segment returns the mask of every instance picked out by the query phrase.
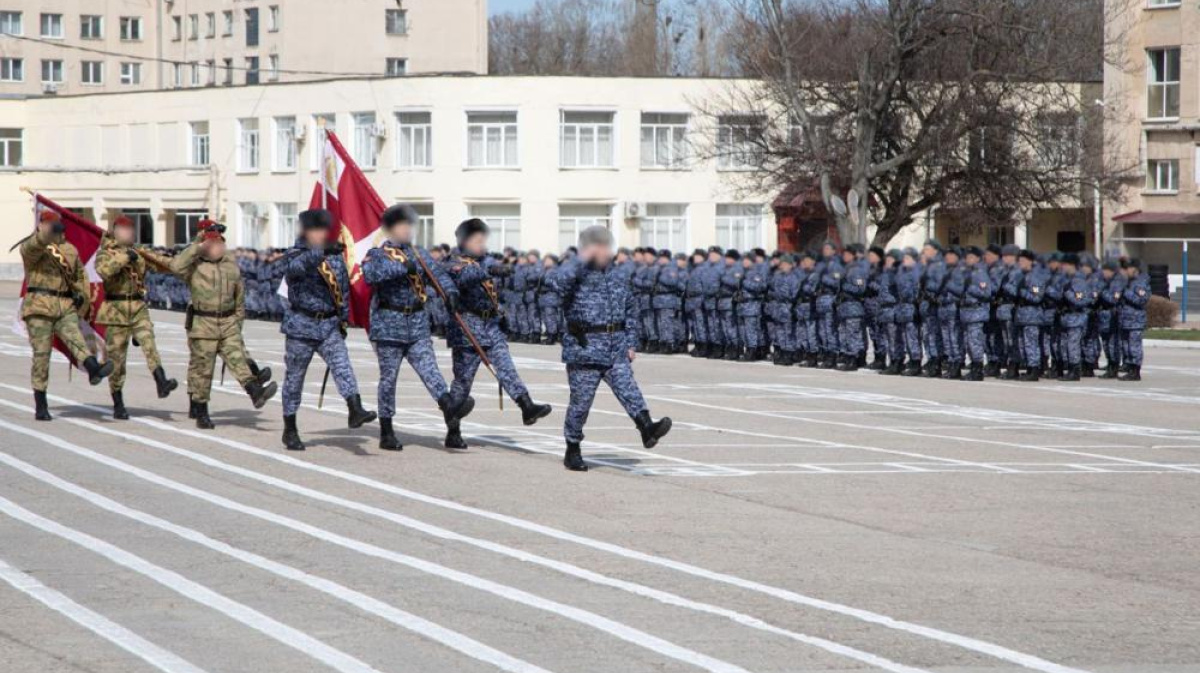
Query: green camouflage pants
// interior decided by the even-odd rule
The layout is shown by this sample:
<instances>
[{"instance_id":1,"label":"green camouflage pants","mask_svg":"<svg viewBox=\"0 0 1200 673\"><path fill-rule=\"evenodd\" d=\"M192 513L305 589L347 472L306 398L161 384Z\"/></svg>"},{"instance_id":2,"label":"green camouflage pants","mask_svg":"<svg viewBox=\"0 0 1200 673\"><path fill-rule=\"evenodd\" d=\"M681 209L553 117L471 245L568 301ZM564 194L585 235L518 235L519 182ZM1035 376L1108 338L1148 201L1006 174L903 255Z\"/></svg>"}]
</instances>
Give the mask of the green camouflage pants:
<instances>
[{"instance_id":1,"label":"green camouflage pants","mask_svg":"<svg viewBox=\"0 0 1200 673\"><path fill-rule=\"evenodd\" d=\"M110 388L113 392L122 391L126 379L128 351L131 339L137 341L144 353L146 364L151 372L161 366L161 361L157 350L153 328L153 324L148 316L144 315L131 325L108 325L105 334L108 361L113 363L113 371L109 378Z\"/></svg>"},{"instance_id":2,"label":"green camouflage pants","mask_svg":"<svg viewBox=\"0 0 1200 673\"><path fill-rule=\"evenodd\" d=\"M79 327L79 316L74 313L69 313L57 318L31 316L25 319L29 339L33 352L31 377L33 390L39 392L45 392L48 386L49 370L53 341L55 335L64 343L76 362L81 363L93 354Z\"/></svg>"},{"instance_id":3,"label":"green camouflage pants","mask_svg":"<svg viewBox=\"0 0 1200 673\"><path fill-rule=\"evenodd\" d=\"M205 403L209 401L216 360L220 356L236 380L244 387L255 379L248 365L248 358L241 333L220 339L189 339L190 358L188 372L188 384L189 396L194 402Z\"/></svg>"}]
</instances>

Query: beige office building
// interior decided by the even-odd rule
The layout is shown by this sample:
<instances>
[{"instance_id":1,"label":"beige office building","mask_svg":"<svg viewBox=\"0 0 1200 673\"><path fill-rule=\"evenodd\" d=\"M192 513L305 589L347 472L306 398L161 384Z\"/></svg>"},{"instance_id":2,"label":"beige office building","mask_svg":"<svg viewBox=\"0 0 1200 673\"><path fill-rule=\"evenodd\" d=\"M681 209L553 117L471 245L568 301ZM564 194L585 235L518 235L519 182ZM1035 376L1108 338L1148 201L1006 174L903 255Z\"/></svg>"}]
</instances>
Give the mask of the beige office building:
<instances>
[{"instance_id":1,"label":"beige office building","mask_svg":"<svg viewBox=\"0 0 1200 673\"><path fill-rule=\"evenodd\" d=\"M392 76L438 72L485 73L487 68L487 0L337 0L331 3L308 0L5 0L0 3L0 95L76 94L304 81L339 76Z\"/></svg>"}]
</instances>

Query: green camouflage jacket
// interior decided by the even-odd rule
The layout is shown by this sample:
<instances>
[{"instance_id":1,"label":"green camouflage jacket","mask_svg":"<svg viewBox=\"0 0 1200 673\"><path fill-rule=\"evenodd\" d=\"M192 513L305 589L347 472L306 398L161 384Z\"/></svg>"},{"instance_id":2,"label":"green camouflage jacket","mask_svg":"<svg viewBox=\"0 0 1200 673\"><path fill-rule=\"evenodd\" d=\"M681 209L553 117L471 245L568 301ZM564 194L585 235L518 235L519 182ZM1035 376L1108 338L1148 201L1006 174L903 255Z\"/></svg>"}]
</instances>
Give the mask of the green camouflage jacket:
<instances>
[{"instance_id":1,"label":"green camouflage jacket","mask_svg":"<svg viewBox=\"0 0 1200 673\"><path fill-rule=\"evenodd\" d=\"M204 260L198 243L194 242L170 260L170 269L188 285L191 298L188 311L193 312L188 338L201 339L220 339L230 337L240 332L245 315L244 298L244 289L237 263L228 254L216 261Z\"/></svg>"},{"instance_id":2,"label":"green camouflage jacket","mask_svg":"<svg viewBox=\"0 0 1200 673\"><path fill-rule=\"evenodd\" d=\"M76 248L59 235L35 233L22 243L20 250L24 266L27 290L22 306L21 318L37 317L58 318L71 312L77 312L80 317L87 318L91 307L90 287Z\"/></svg>"},{"instance_id":3,"label":"green camouflage jacket","mask_svg":"<svg viewBox=\"0 0 1200 673\"><path fill-rule=\"evenodd\" d=\"M133 248L120 243L110 235L106 234L96 257L95 267L104 284L105 300L97 313L96 322L106 325L129 326L146 316L145 289L146 274L150 267L145 258L140 256L130 259L129 253ZM169 267L169 259L143 249L142 256L150 257L160 269Z\"/></svg>"}]
</instances>

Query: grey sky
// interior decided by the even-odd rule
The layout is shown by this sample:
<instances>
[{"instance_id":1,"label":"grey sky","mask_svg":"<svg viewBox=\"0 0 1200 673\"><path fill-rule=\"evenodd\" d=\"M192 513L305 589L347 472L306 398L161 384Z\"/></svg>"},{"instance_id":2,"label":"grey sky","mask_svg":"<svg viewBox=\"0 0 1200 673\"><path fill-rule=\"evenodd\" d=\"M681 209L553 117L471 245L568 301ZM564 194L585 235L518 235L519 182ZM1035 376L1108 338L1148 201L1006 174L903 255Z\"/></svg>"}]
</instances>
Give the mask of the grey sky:
<instances>
[{"instance_id":1,"label":"grey sky","mask_svg":"<svg viewBox=\"0 0 1200 673\"><path fill-rule=\"evenodd\" d=\"M489 10L490 14L496 14L512 10L519 10L524 9L534 4L534 0L488 0Z\"/></svg>"}]
</instances>

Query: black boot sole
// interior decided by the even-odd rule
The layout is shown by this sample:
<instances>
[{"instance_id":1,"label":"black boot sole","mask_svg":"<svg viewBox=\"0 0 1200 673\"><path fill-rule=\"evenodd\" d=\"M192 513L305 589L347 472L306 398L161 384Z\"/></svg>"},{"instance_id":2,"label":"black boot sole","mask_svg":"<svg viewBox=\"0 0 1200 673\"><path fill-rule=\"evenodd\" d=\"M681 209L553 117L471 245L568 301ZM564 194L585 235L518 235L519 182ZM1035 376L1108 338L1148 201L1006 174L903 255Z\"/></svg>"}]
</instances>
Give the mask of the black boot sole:
<instances>
[{"instance_id":1,"label":"black boot sole","mask_svg":"<svg viewBox=\"0 0 1200 673\"><path fill-rule=\"evenodd\" d=\"M368 412L361 416L356 418L350 418L348 421L348 427L351 429L359 429L364 425L373 422L377 419L377 412Z\"/></svg>"},{"instance_id":2,"label":"black boot sole","mask_svg":"<svg viewBox=\"0 0 1200 673\"><path fill-rule=\"evenodd\" d=\"M549 405L545 405L532 416L528 416L523 413L523 424L526 426L531 426L535 424L540 420L548 416L552 413L552 407Z\"/></svg>"},{"instance_id":3,"label":"black boot sole","mask_svg":"<svg viewBox=\"0 0 1200 673\"><path fill-rule=\"evenodd\" d=\"M660 420L656 432L643 437L643 444L644 448L649 449L655 448L658 442L669 433L673 425L672 420L668 417Z\"/></svg>"}]
</instances>

